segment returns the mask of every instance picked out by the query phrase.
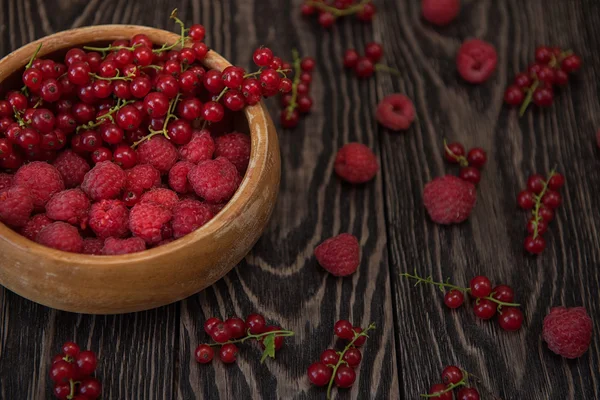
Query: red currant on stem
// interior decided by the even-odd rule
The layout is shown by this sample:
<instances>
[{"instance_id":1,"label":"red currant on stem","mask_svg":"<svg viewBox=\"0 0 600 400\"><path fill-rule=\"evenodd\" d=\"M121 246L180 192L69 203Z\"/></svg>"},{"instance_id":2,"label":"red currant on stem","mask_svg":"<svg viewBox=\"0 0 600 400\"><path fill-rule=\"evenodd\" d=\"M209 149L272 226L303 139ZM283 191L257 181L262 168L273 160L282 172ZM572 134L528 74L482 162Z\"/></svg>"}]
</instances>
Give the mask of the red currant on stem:
<instances>
[{"instance_id":1,"label":"red currant on stem","mask_svg":"<svg viewBox=\"0 0 600 400\"><path fill-rule=\"evenodd\" d=\"M456 388L468 386L468 380L470 375L465 371L455 366L450 365L444 368L442 372L442 383L432 385L428 393L419 395L425 398L432 398L438 400L454 400L453 392Z\"/></svg>"},{"instance_id":2,"label":"red currant on stem","mask_svg":"<svg viewBox=\"0 0 600 400\"><path fill-rule=\"evenodd\" d=\"M487 297L492 291L492 286L490 281L487 277L483 276L477 276L471 279L470 286L470 292L472 296L479 298Z\"/></svg>"},{"instance_id":3,"label":"red currant on stem","mask_svg":"<svg viewBox=\"0 0 600 400\"><path fill-rule=\"evenodd\" d=\"M448 144L444 139L444 146L445 152L444 157L445 155L446 160L452 163L458 163L462 167L466 167L470 164L465 156L465 150L461 143L456 142Z\"/></svg>"},{"instance_id":4,"label":"red currant on stem","mask_svg":"<svg viewBox=\"0 0 600 400\"><path fill-rule=\"evenodd\" d=\"M316 386L323 386L327 385L330 381L332 377L333 373L333 369L324 363L322 362L315 362L309 366L307 372L310 382Z\"/></svg>"},{"instance_id":5,"label":"red currant on stem","mask_svg":"<svg viewBox=\"0 0 600 400\"><path fill-rule=\"evenodd\" d=\"M314 14L316 9L320 12L318 20L319 24L326 28L332 26L335 22L337 18L352 15L356 15L360 21L368 22L372 20L376 10L371 0L362 0L356 4L352 4L352 2L345 2L338 5L337 7L336 3L330 5L322 1L310 1L305 2L301 10L302 14L306 16Z\"/></svg>"},{"instance_id":6,"label":"red currant on stem","mask_svg":"<svg viewBox=\"0 0 600 400\"><path fill-rule=\"evenodd\" d=\"M561 174L557 174L554 167L546 180L542 175L536 174L529 177L527 185L530 191L534 193L533 197L534 203L532 207L532 216L527 225L527 230L532 234L525 239L524 246L526 251L532 254L539 254L546 248L546 243L544 239L541 235L547 230L547 225L554 217L554 213L553 209L559 206L562 201L560 194L554 190L550 189L550 185L558 189L564 184L564 178ZM521 193L519 196L519 204L521 204ZM526 206L529 206L529 202L527 202Z\"/></svg>"},{"instance_id":7,"label":"red currant on stem","mask_svg":"<svg viewBox=\"0 0 600 400\"><path fill-rule=\"evenodd\" d=\"M444 302L446 306L452 309L455 309L461 306L464 302L464 294L460 290L452 289L445 294L444 298Z\"/></svg>"},{"instance_id":8,"label":"red currant on stem","mask_svg":"<svg viewBox=\"0 0 600 400\"><path fill-rule=\"evenodd\" d=\"M511 307L507 307L500 310L500 315L498 321L501 328L507 331L515 331L521 328L524 318L522 312L517 308Z\"/></svg>"}]
</instances>

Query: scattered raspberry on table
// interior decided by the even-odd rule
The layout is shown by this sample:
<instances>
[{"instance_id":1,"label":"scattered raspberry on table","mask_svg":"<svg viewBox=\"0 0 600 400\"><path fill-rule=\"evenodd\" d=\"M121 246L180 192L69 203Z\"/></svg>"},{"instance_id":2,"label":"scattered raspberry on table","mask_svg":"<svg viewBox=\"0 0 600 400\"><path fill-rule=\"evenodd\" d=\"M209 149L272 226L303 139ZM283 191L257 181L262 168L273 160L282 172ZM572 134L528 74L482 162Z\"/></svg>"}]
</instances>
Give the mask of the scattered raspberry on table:
<instances>
[{"instance_id":1,"label":"scattered raspberry on table","mask_svg":"<svg viewBox=\"0 0 600 400\"><path fill-rule=\"evenodd\" d=\"M588 349L591 343L592 331L592 321L585 308L581 307L568 308L564 307L554 307L544 319L543 324L543 339L548 344L548 348L555 353L563 357L571 359L581 357Z\"/></svg>"},{"instance_id":2,"label":"scattered raspberry on table","mask_svg":"<svg viewBox=\"0 0 600 400\"><path fill-rule=\"evenodd\" d=\"M366 183L374 178L379 168L375 154L366 145L359 143L350 143L343 146L337 153L334 164L335 171L340 178L350 183L357 184Z\"/></svg>"},{"instance_id":3,"label":"scattered raspberry on table","mask_svg":"<svg viewBox=\"0 0 600 400\"><path fill-rule=\"evenodd\" d=\"M316 247L314 252L317 260L322 267L335 276L346 276L350 275L356 271L360 263L360 247L358 239L353 235L346 232L326 240Z\"/></svg>"},{"instance_id":4,"label":"scattered raspberry on table","mask_svg":"<svg viewBox=\"0 0 600 400\"><path fill-rule=\"evenodd\" d=\"M475 186L471 183L452 175L445 176L436 178L425 185L423 196L424 205L433 221L439 224L455 224L463 222L469 217L474 206L475 206L477 194Z\"/></svg>"}]
</instances>

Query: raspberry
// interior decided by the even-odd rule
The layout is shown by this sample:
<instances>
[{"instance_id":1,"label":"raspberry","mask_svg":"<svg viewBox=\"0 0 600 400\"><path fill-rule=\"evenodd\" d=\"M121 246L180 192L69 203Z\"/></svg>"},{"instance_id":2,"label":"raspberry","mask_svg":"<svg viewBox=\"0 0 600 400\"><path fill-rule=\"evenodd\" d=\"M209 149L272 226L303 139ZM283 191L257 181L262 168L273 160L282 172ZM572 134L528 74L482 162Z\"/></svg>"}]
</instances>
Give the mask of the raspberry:
<instances>
[{"instance_id":1,"label":"raspberry","mask_svg":"<svg viewBox=\"0 0 600 400\"><path fill-rule=\"evenodd\" d=\"M335 171L339 177L348 182L355 184L364 183L372 179L376 174L378 170L378 163L376 157L370 149L363 144L357 143L349 143L342 147L337 153L334 165Z\"/></svg>"},{"instance_id":2,"label":"raspberry","mask_svg":"<svg viewBox=\"0 0 600 400\"><path fill-rule=\"evenodd\" d=\"M229 160L233 164L235 165L241 175L245 173L249 163L251 148L251 143L250 136L242 133L232 132L218 137L215 141L215 157L223 157Z\"/></svg>"},{"instance_id":3,"label":"raspberry","mask_svg":"<svg viewBox=\"0 0 600 400\"><path fill-rule=\"evenodd\" d=\"M0 221L12 227L18 228L26 225L34 208L34 203L33 198L28 190L25 188L16 186L0 193Z\"/></svg>"},{"instance_id":4,"label":"raspberry","mask_svg":"<svg viewBox=\"0 0 600 400\"><path fill-rule=\"evenodd\" d=\"M142 203L151 202L162 206L166 209L171 210L179 201L178 195L174 192L168 189L162 188L157 188L159 189L154 189L146 193L141 197L140 202Z\"/></svg>"},{"instance_id":5,"label":"raspberry","mask_svg":"<svg viewBox=\"0 0 600 400\"><path fill-rule=\"evenodd\" d=\"M494 46L484 41L477 39L465 40L458 51L456 61L458 71L462 78L471 83L478 84L487 80L492 74L496 68L497 62L497 54Z\"/></svg>"},{"instance_id":6,"label":"raspberry","mask_svg":"<svg viewBox=\"0 0 600 400\"><path fill-rule=\"evenodd\" d=\"M126 191L131 191L140 194L155 187L159 187L161 183L161 175L159 171L151 165L147 164L140 164L142 165L137 165L130 169L125 171L127 178Z\"/></svg>"},{"instance_id":7,"label":"raspberry","mask_svg":"<svg viewBox=\"0 0 600 400\"><path fill-rule=\"evenodd\" d=\"M213 213L208 205L196 200L181 200L173 209L173 221L172 219L173 237L176 239L186 235L194 231L208 222L213 217Z\"/></svg>"},{"instance_id":8,"label":"raspberry","mask_svg":"<svg viewBox=\"0 0 600 400\"><path fill-rule=\"evenodd\" d=\"M63 180L57 169L53 166L44 162L36 161L23 166L15 173L13 184L29 190L36 208L43 208L50 198L56 193L65 189Z\"/></svg>"},{"instance_id":9,"label":"raspberry","mask_svg":"<svg viewBox=\"0 0 600 400\"><path fill-rule=\"evenodd\" d=\"M80 226L83 230L87 225L88 213L90 206L90 202L86 195L79 189L68 189L54 195L49 201L46 206L46 215L53 220L58 221L64 221L76 226Z\"/></svg>"},{"instance_id":10,"label":"raspberry","mask_svg":"<svg viewBox=\"0 0 600 400\"><path fill-rule=\"evenodd\" d=\"M64 251L76 253L80 253L83 248L83 240L78 231L75 227L67 223L58 221L47 226L40 231L36 239L38 243L52 248Z\"/></svg>"},{"instance_id":11,"label":"raspberry","mask_svg":"<svg viewBox=\"0 0 600 400\"><path fill-rule=\"evenodd\" d=\"M170 187L177 192L184 194L189 192L193 190L187 179L187 176L190 170L194 167L193 163L186 161L180 161L173 166L169 172L168 177L168 182Z\"/></svg>"},{"instance_id":12,"label":"raspberry","mask_svg":"<svg viewBox=\"0 0 600 400\"><path fill-rule=\"evenodd\" d=\"M379 104L376 111L376 118L378 122L387 128L398 131L408 129L414 120L415 116L415 110L412 101L404 95L400 94L393 94L385 97Z\"/></svg>"},{"instance_id":13,"label":"raspberry","mask_svg":"<svg viewBox=\"0 0 600 400\"><path fill-rule=\"evenodd\" d=\"M91 207L89 214L89 226L98 237L102 239L110 237L124 237L129 231L128 223L129 221L129 210L121 200L101 200L100 202L94 203Z\"/></svg>"},{"instance_id":14,"label":"raspberry","mask_svg":"<svg viewBox=\"0 0 600 400\"><path fill-rule=\"evenodd\" d=\"M118 255L134 253L139 252L146 250L146 243L141 239L137 237L134 237L126 239L119 239L110 237L106 239L104 243L104 247L102 249L102 254L107 255Z\"/></svg>"},{"instance_id":15,"label":"raspberry","mask_svg":"<svg viewBox=\"0 0 600 400\"><path fill-rule=\"evenodd\" d=\"M70 150L66 150L57 157L53 164L62 176L66 188L73 188L79 186L83 181L86 174L90 169L88 162L82 157Z\"/></svg>"},{"instance_id":16,"label":"raspberry","mask_svg":"<svg viewBox=\"0 0 600 400\"><path fill-rule=\"evenodd\" d=\"M208 202L213 203L220 203L229 200L238 188L240 182L240 178L237 170L234 165L225 158L219 157L213 160L207 160L194 167L188 174L188 179L196 194Z\"/></svg>"},{"instance_id":17,"label":"raspberry","mask_svg":"<svg viewBox=\"0 0 600 400\"><path fill-rule=\"evenodd\" d=\"M335 276L347 276L355 272L360 263L360 247L357 239L353 234L344 233L326 240L316 247L314 253L317 260L322 267Z\"/></svg>"},{"instance_id":18,"label":"raspberry","mask_svg":"<svg viewBox=\"0 0 600 400\"><path fill-rule=\"evenodd\" d=\"M588 349L590 345L592 333L592 321L584 307L576 307L572 308L560 307L556 307L551 309L549 314L544 318L543 325L543 338L547 343L550 350L563 357L571 359L577 358L584 354Z\"/></svg>"},{"instance_id":19,"label":"raspberry","mask_svg":"<svg viewBox=\"0 0 600 400\"><path fill-rule=\"evenodd\" d=\"M143 142L139 147L137 153L140 164L150 164L162 173L167 173L176 162L179 156L175 146L168 140L165 137L157 136Z\"/></svg>"},{"instance_id":20,"label":"raspberry","mask_svg":"<svg viewBox=\"0 0 600 400\"><path fill-rule=\"evenodd\" d=\"M170 222L172 215L170 211L161 206L151 202L137 204L131 209L129 223L130 231L136 236L142 239L148 244L155 244L170 237Z\"/></svg>"},{"instance_id":21,"label":"raspberry","mask_svg":"<svg viewBox=\"0 0 600 400\"><path fill-rule=\"evenodd\" d=\"M423 18L427 21L438 26L445 26L455 19L459 13L460 9L460 0L422 0L422 6L421 4Z\"/></svg>"},{"instance_id":22,"label":"raspberry","mask_svg":"<svg viewBox=\"0 0 600 400\"><path fill-rule=\"evenodd\" d=\"M105 199L110 199L118 197L120 193L126 184L126 174L119 166L109 161L99 162L92 170L87 173L81 186L82 189L93 201L97 201Z\"/></svg>"},{"instance_id":23,"label":"raspberry","mask_svg":"<svg viewBox=\"0 0 600 400\"><path fill-rule=\"evenodd\" d=\"M436 178L425 185L423 196L424 204L432 220L439 224L452 224L462 222L468 218L476 202L476 189L474 185L455 176L450 175Z\"/></svg>"},{"instance_id":24,"label":"raspberry","mask_svg":"<svg viewBox=\"0 0 600 400\"><path fill-rule=\"evenodd\" d=\"M13 182L13 175L4 173L0 173L0 192L11 187Z\"/></svg>"},{"instance_id":25,"label":"raspberry","mask_svg":"<svg viewBox=\"0 0 600 400\"><path fill-rule=\"evenodd\" d=\"M227 204L228 203L220 203L214 204L208 203L209 208L210 206L211 211L215 217Z\"/></svg>"},{"instance_id":26,"label":"raspberry","mask_svg":"<svg viewBox=\"0 0 600 400\"><path fill-rule=\"evenodd\" d=\"M83 241L82 253L90 255L102 255L102 249L104 245L104 240L97 238L85 238Z\"/></svg>"},{"instance_id":27,"label":"raspberry","mask_svg":"<svg viewBox=\"0 0 600 400\"><path fill-rule=\"evenodd\" d=\"M21 230L20 233L24 236L30 240L35 241L38 234L43 228L49 225L54 221L49 218L44 214L37 214L30 219Z\"/></svg>"},{"instance_id":28,"label":"raspberry","mask_svg":"<svg viewBox=\"0 0 600 400\"><path fill-rule=\"evenodd\" d=\"M179 153L182 160L197 164L200 162L211 159L215 150L215 144L208 130L204 129L204 130L194 132L191 141L187 144L179 148Z\"/></svg>"}]
</instances>

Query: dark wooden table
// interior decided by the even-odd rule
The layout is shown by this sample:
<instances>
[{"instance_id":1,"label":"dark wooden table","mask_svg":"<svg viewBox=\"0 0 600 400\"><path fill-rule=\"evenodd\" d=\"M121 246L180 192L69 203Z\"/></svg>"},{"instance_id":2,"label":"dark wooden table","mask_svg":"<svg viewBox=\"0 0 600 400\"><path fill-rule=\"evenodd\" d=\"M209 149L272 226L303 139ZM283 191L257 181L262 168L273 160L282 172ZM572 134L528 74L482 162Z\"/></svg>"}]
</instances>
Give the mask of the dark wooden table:
<instances>
[{"instance_id":1,"label":"dark wooden table","mask_svg":"<svg viewBox=\"0 0 600 400\"><path fill-rule=\"evenodd\" d=\"M186 23L199 22L207 26L207 43L238 64L250 65L253 48L265 44L286 57L294 47L318 60L313 87L314 111L293 131L280 130L283 173L279 201L268 230L243 262L216 285L182 302L151 311L117 316L79 315L47 309L0 288L0 399L50 399L50 385L47 375L50 358L67 339L98 352L101 361L97 375L104 385L104 399L325 399L325 390L310 386L305 369L333 342L332 327L337 318L347 318L364 327L373 320L378 326L365 348L355 387L338 395L340 399L415 399L439 378L444 365L457 364L480 377L483 385L502 399L596 399L600 392L600 269L599 158L594 133L600 126L600 34L600 9L595 1L491 0L465 1L459 18L448 28L436 30L421 20L418 0L375 0L379 12L375 23L366 26L347 19L328 32L298 14L301 0L37 0L2 0L0 53L4 55L32 40L68 28L107 23L131 23L174 29L167 17L175 6ZM487 148L489 157L478 192L478 203L468 223L452 227L438 227L428 219L422 204L422 188L431 178L453 171L442 159L442 138ZM207 339L201 327L209 316L245 315L257 311L298 333L274 359L260 365L258 348L244 349L235 365L227 366L217 361L208 366L197 365L191 353L197 344ZM502 331L495 322L478 321L467 307L453 312L444 307L441 295L431 287L415 287L398 274L416 269L422 274L464 283L479 273L514 287L526 317L523 329L513 334ZM535 47L543 43L576 50L584 59L583 69L548 110L530 110L523 119L503 105L502 94L513 75L532 61ZM547 234L548 248L539 258L525 256L522 245L526 215L516 208L515 199L531 172L547 173L555 164L567 177L563 204ZM551 353L541 339L541 323L551 306L585 306L597 325L590 350L578 360L567 361ZM363 248L360 270L350 278L336 279L317 266L312 250L321 240L343 231L357 235ZM458 78L453 58L461 42L472 35L495 44L500 58L495 76L485 84L472 87ZM333 174L334 151L351 140L372 146L381 161L381 171L372 183L358 187L343 185ZM374 40L384 43L387 63L400 69L402 77L382 76L359 82L340 67L343 50ZM376 125L373 108L384 95L396 92L406 93L415 103L418 118L407 133L392 133ZM278 101L268 100L273 115L278 115Z\"/></svg>"}]
</instances>

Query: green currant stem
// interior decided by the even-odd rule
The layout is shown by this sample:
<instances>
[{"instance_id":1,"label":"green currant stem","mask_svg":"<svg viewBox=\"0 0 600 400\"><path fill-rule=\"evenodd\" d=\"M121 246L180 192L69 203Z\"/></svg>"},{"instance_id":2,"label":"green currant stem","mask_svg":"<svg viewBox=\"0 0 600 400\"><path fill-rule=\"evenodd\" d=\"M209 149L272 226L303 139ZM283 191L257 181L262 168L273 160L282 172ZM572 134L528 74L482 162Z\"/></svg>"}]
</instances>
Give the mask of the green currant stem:
<instances>
[{"instance_id":1,"label":"green currant stem","mask_svg":"<svg viewBox=\"0 0 600 400\"><path fill-rule=\"evenodd\" d=\"M70 390L70 394L66 398L70 400L73 399L75 395L75 381L74 383L73 379L69 379Z\"/></svg>"},{"instance_id":2,"label":"green currant stem","mask_svg":"<svg viewBox=\"0 0 600 400\"><path fill-rule=\"evenodd\" d=\"M286 110L287 114L287 119L291 118L292 113L297 106L297 98L298 94L297 92L297 88L300 82L301 68L301 62L298 51L294 48L292 51L294 71L294 80L292 86L292 96L289 104Z\"/></svg>"},{"instance_id":3,"label":"green currant stem","mask_svg":"<svg viewBox=\"0 0 600 400\"><path fill-rule=\"evenodd\" d=\"M117 75L113 77L103 77L94 73L89 73L89 77L90 76L98 80L115 81L119 80L130 81L133 79L131 76L120 76L118 72Z\"/></svg>"},{"instance_id":4,"label":"green currant stem","mask_svg":"<svg viewBox=\"0 0 600 400\"><path fill-rule=\"evenodd\" d=\"M415 270L414 276L408 273L404 273L400 274L400 276L409 278L417 281L415 286L419 284L424 283L431 284L438 287L444 293L446 288L457 290L463 293L470 293L470 288L461 287L449 283L448 280L445 282L438 282L433 280L431 275L425 278L423 278L417 275ZM504 302L494 298L495 291L486 296L481 298L494 302L501 308L502 306L513 307L518 307L521 305L517 303L512 303Z\"/></svg>"},{"instance_id":5,"label":"green currant stem","mask_svg":"<svg viewBox=\"0 0 600 400\"><path fill-rule=\"evenodd\" d=\"M552 68L556 68L559 67L560 63L567 57L573 54L573 50L566 50L559 55L558 58L553 54L552 53L551 60L548 64L548 66Z\"/></svg>"},{"instance_id":6,"label":"green currant stem","mask_svg":"<svg viewBox=\"0 0 600 400\"><path fill-rule=\"evenodd\" d=\"M349 349L353 347L354 343L361 337L368 337L367 332L376 328L375 324L371 323L366 329L359 333L355 333L353 340L347 344L343 351L338 353L340 355L339 359L337 363L333 369L332 376L330 379L327 390L327 400L331 399L331 392L332 386L334 382L336 373L338 369L342 364L346 364L346 361L343 360L344 355Z\"/></svg>"},{"instance_id":7,"label":"green currant stem","mask_svg":"<svg viewBox=\"0 0 600 400\"><path fill-rule=\"evenodd\" d=\"M93 122L91 121L86 124L78 126L76 129L77 133L78 131L83 130L93 129L105 123L107 119L114 123L113 115L126 105L131 104L135 102L135 100L123 101L121 103L121 98L114 107L110 108L108 112L96 118Z\"/></svg>"},{"instance_id":8,"label":"green currant stem","mask_svg":"<svg viewBox=\"0 0 600 400\"><path fill-rule=\"evenodd\" d=\"M227 92L230 90L228 87L224 87L220 93L214 100L215 102L219 102L225 94ZM243 77L244 79L260 75L262 72L262 68L258 69L260 70L254 72L245 74ZM277 69L276 72L277 72L285 77L285 72L290 72L290 70L286 69Z\"/></svg>"},{"instance_id":9,"label":"green currant stem","mask_svg":"<svg viewBox=\"0 0 600 400\"><path fill-rule=\"evenodd\" d=\"M19 112L16 108L13 108L14 116L17 121L17 124L18 122L19 126L24 127L28 125L29 125L29 121L25 121L22 117L21 114L20 110Z\"/></svg>"},{"instance_id":10,"label":"green currant stem","mask_svg":"<svg viewBox=\"0 0 600 400\"><path fill-rule=\"evenodd\" d=\"M401 76L401 72L400 71L396 69L383 64L376 64L375 66L375 70L378 72L384 72L392 74L397 76Z\"/></svg>"},{"instance_id":11,"label":"green currant stem","mask_svg":"<svg viewBox=\"0 0 600 400\"><path fill-rule=\"evenodd\" d=\"M459 156L454 153L448 146L446 141L444 138L444 142L443 140L445 150L448 154L458 162L461 167L467 167L469 164L467 159L463 156Z\"/></svg>"},{"instance_id":12,"label":"green currant stem","mask_svg":"<svg viewBox=\"0 0 600 400\"><path fill-rule=\"evenodd\" d=\"M38 54L42 47L42 43L40 43L32 56L27 64L26 63L25 69L27 69L31 67Z\"/></svg>"},{"instance_id":13,"label":"green currant stem","mask_svg":"<svg viewBox=\"0 0 600 400\"><path fill-rule=\"evenodd\" d=\"M105 57L107 52L125 49L125 50L134 51L136 47L143 45L141 43L134 46L127 47L129 46L114 46L110 45L106 47L100 48L102 47L84 46L83 45L83 49L86 50L100 52L102 53L103 58Z\"/></svg>"},{"instance_id":14,"label":"green currant stem","mask_svg":"<svg viewBox=\"0 0 600 400\"><path fill-rule=\"evenodd\" d=\"M290 337L295 335L294 331L280 330L272 331L266 332L259 334L255 334L257 335L252 334L248 331L246 336L242 338L228 341L221 343L209 343L208 346L222 346L228 344L243 343L250 339L254 339L259 340L264 337L271 335L275 335L275 337Z\"/></svg>"},{"instance_id":15,"label":"green currant stem","mask_svg":"<svg viewBox=\"0 0 600 400\"><path fill-rule=\"evenodd\" d=\"M162 135L166 137L164 138L170 139L170 138L167 132L167 127L169 122L173 119L177 119L174 113L177 104L180 98L181 94L179 92L176 97L171 100L168 110L167 115L163 124L163 128L160 130L155 130L149 129L150 134L142 138L134 143L131 147L135 149L138 145L142 143L143 141L148 140L157 135Z\"/></svg>"},{"instance_id":16,"label":"green currant stem","mask_svg":"<svg viewBox=\"0 0 600 400\"><path fill-rule=\"evenodd\" d=\"M526 110L530 104L532 100L534 91L536 90L540 83L537 77L531 87L527 89L527 94L519 111L519 116L523 116Z\"/></svg>"},{"instance_id":17,"label":"green currant stem","mask_svg":"<svg viewBox=\"0 0 600 400\"><path fill-rule=\"evenodd\" d=\"M41 105L42 105L43 101L41 98L37 100L37 101L32 108L36 109L37 108Z\"/></svg>"},{"instance_id":18,"label":"green currant stem","mask_svg":"<svg viewBox=\"0 0 600 400\"><path fill-rule=\"evenodd\" d=\"M340 17L355 14L363 10L365 5L371 2L371 0L362 0L361 2L353 6L349 7L345 9L339 9L326 4L321 2L313 1L308 1L306 4L314 7L324 12L328 12L336 17Z\"/></svg>"},{"instance_id":19,"label":"green currant stem","mask_svg":"<svg viewBox=\"0 0 600 400\"><path fill-rule=\"evenodd\" d=\"M538 229L538 224L541 219L540 214L539 216L539 211L541 207L543 197L547 191L548 187L548 182L556 172L556 166L550 172L547 179L543 183L543 188L541 192L537 195L535 195L535 205L532 212L534 219L534 226L533 239L537 238L539 234Z\"/></svg>"},{"instance_id":20,"label":"green currant stem","mask_svg":"<svg viewBox=\"0 0 600 400\"><path fill-rule=\"evenodd\" d=\"M140 69L149 68L153 69L157 71L162 71L163 68L161 66L150 64L152 65L148 65L139 67Z\"/></svg>"},{"instance_id":21,"label":"green currant stem","mask_svg":"<svg viewBox=\"0 0 600 400\"><path fill-rule=\"evenodd\" d=\"M177 7L171 12L170 18L174 20L181 28L181 35L179 39L174 43L170 45L163 44L160 48L151 50L156 54L166 51L170 51L178 45L184 45L186 38L185 32L186 34L185 24L177 16Z\"/></svg>"},{"instance_id":22,"label":"green currant stem","mask_svg":"<svg viewBox=\"0 0 600 400\"><path fill-rule=\"evenodd\" d=\"M442 391L440 391L434 394L420 394L421 397L428 398L435 398L439 397L443 394L450 392L451 392L458 387L465 386L469 385L468 384L468 379L469 375L467 371L461 370L463 374L463 378L459 382L455 383L452 383L446 387L447 388Z\"/></svg>"}]
</instances>

